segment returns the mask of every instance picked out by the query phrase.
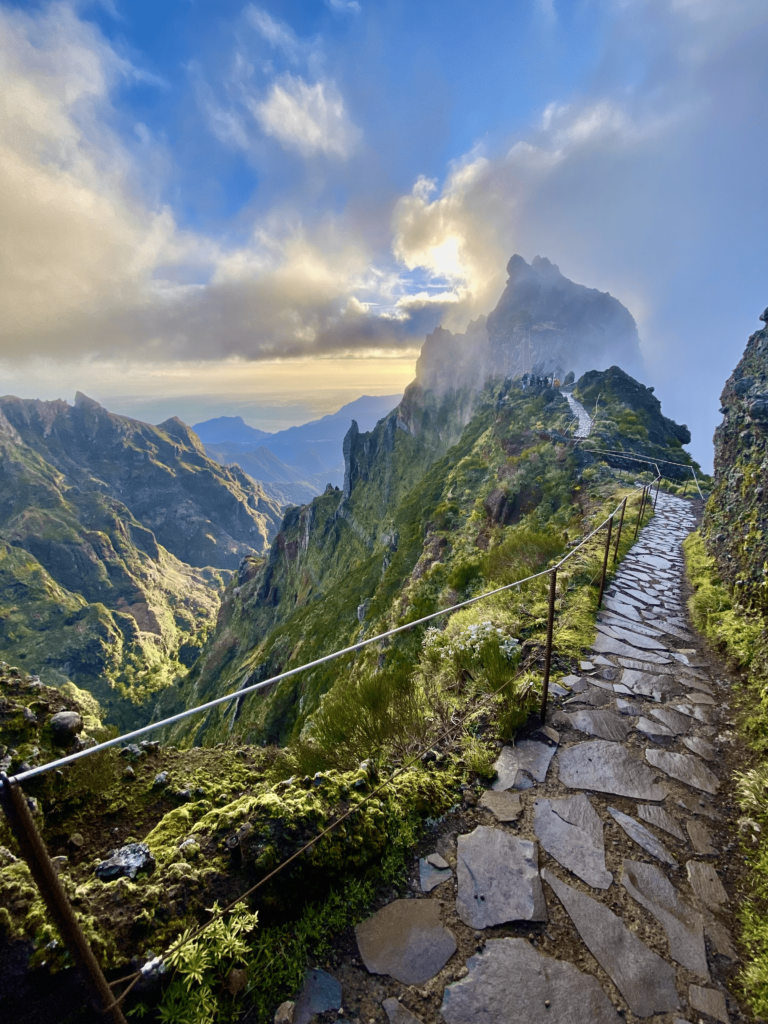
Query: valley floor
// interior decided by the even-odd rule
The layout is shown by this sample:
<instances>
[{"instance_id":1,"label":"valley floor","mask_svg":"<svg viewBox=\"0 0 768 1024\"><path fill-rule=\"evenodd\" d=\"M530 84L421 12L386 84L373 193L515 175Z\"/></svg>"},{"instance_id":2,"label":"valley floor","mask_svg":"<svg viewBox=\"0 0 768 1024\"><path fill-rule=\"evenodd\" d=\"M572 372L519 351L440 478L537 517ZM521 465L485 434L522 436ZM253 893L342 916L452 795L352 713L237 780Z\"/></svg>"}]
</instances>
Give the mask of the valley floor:
<instances>
[{"instance_id":1,"label":"valley floor","mask_svg":"<svg viewBox=\"0 0 768 1024\"><path fill-rule=\"evenodd\" d=\"M588 662L556 688L547 725L500 749L494 786L479 796L468 792L463 804L433 826L413 867L410 889L403 900L393 890L372 917L347 934L327 961L308 974L295 1008L284 1004L275 1020L306 1024L311 1014L324 1012L324 1019L415 1024L482 1022L486 1024L589 1024L652 1019L660 1023L747 1021L733 994L740 961L734 944L735 916L747 868L741 850L732 775L743 756L736 745L729 678L687 623L682 541L696 524L692 503L661 493L655 515L621 565L598 616L598 634Z\"/></svg>"}]
</instances>

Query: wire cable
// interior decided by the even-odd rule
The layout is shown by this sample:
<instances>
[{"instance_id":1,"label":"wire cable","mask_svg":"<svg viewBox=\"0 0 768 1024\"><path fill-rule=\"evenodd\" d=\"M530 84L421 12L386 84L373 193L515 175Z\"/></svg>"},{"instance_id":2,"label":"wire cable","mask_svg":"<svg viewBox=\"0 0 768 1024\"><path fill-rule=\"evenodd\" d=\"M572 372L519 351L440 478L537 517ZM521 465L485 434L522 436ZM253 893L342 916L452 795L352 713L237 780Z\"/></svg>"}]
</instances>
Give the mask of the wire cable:
<instances>
[{"instance_id":1,"label":"wire cable","mask_svg":"<svg viewBox=\"0 0 768 1024\"><path fill-rule=\"evenodd\" d=\"M78 760L184 720L191 716L272 686L281 681L344 656L448 614L551 573L554 569L558 569L571 558L611 519L616 515L620 504L586 537L554 566L517 581L510 583L397 627L276 675L262 682L245 687L164 719L39 766L32 767L9 778L9 784L21 783L32 778L73 763Z\"/></svg>"}]
</instances>

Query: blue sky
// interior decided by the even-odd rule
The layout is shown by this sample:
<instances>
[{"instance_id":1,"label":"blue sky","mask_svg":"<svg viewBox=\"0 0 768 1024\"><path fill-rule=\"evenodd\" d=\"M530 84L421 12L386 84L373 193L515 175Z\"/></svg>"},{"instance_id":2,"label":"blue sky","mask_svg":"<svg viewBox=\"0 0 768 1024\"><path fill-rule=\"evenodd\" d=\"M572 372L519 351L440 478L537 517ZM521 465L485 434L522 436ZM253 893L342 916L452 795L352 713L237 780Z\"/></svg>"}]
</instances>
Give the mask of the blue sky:
<instances>
[{"instance_id":1,"label":"blue sky","mask_svg":"<svg viewBox=\"0 0 768 1024\"><path fill-rule=\"evenodd\" d=\"M0 301L10 314L0 336L0 389L34 397L70 397L78 387L117 410L156 419L176 413L189 420L234 410L267 430L322 414L362 393L392 393L408 382L423 335L439 323L455 330L494 306L505 283L504 265L511 254L546 255L575 281L610 291L629 307L639 324L647 372L668 414L690 425L695 455L708 464L721 389L768 299L764 238L768 224L766 100L768 96L768 7L760 0L526 0L501 2L324 0L272 3L191 0L16 3L0 0L0 101L5 107L0 153Z\"/></svg>"}]
</instances>

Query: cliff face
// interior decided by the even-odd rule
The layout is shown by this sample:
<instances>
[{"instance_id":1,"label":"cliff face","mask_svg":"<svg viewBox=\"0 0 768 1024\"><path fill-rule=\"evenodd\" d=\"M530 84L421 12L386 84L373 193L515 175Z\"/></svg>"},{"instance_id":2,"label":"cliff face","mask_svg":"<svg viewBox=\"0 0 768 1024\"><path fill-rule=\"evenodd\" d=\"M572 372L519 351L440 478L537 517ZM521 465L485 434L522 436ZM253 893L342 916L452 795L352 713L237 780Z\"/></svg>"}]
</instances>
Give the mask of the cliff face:
<instances>
[{"instance_id":1,"label":"cliff face","mask_svg":"<svg viewBox=\"0 0 768 1024\"><path fill-rule=\"evenodd\" d=\"M549 259L536 256L530 265L520 255L514 255L506 266L509 277L504 293L492 313L471 323L464 334L453 334L440 327L427 338L417 365L417 381L425 388L440 394L462 388L478 390L490 376L518 377L526 373L562 376L571 370L578 374L589 368L600 368L616 363L633 371L642 365L637 327L629 311L612 295L569 281Z\"/></svg>"},{"instance_id":2,"label":"cliff face","mask_svg":"<svg viewBox=\"0 0 768 1024\"><path fill-rule=\"evenodd\" d=\"M63 401L46 402L6 397L0 398L0 410L20 441L63 475L68 486L108 495L120 501L170 552L191 565L235 569L244 556L265 550L274 535L280 520L279 505L237 467L224 467L207 457L201 443L192 430L175 417L156 427L111 413L79 392L73 408Z\"/></svg>"},{"instance_id":3,"label":"cliff face","mask_svg":"<svg viewBox=\"0 0 768 1024\"><path fill-rule=\"evenodd\" d=\"M750 336L742 358L727 381L721 396L723 420L715 433L715 488L706 510L703 528L708 547L717 560L720 577L729 584L738 588L738 600L743 607L768 611L768 513L765 496L768 485L768 308L759 317L767 326Z\"/></svg>"},{"instance_id":4,"label":"cliff face","mask_svg":"<svg viewBox=\"0 0 768 1024\"><path fill-rule=\"evenodd\" d=\"M99 698L111 723L124 727L147 720L153 694L173 682L194 660L215 620L228 571L205 565L229 566L265 547L276 522L276 510L243 474L221 468L206 458L194 434L177 419L155 427L111 414L81 395L74 409L63 402L37 402L0 398L0 649L2 656L56 686L70 680Z\"/></svg>"}]
</instances>

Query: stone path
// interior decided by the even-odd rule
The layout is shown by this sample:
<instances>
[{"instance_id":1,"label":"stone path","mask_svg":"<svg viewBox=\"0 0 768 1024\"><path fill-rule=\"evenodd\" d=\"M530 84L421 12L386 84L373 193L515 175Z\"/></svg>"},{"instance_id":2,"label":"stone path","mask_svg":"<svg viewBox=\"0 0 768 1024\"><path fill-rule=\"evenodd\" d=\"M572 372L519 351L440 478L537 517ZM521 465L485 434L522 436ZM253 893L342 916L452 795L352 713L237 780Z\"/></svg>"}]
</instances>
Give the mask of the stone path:
<instances>
[{"instance_id":1,"label":"stone path","mask_svg":"<svg viewBox=\"0 0 768 1024\"><path fill-rule=\"evenodd\" d=\"M573 435L574 438L585 438L590 435L593 421L582 404L576 400L570 392L562 391L561 394L567 399L571 411L578 421L578 425Z\"/></svg>"},{"instance_id":2,"label":"stone path","mask_svg":"<svg viewBox=\"0 0 768 1024\"><path fill-rule=\"evenodd\" d=\"M688 625L684 607L682 541L695 524L690 503L660 493L655 517L643 530L606 593L593 651L577 675L566 676L562 708L552 713L546 727L499 752L497 780L453 829L441 831L436 850L415 864L412 897L391 902L356 928L360 967L346 965L339 973L345 1000L366 1024L387 1019L393 1024L536 1024L543 1021L574 1024L648 1020L668 1024L746 1021L726 987L737 957L730 936L732 909L724 883L735 850L718 807L728 777L722 754L729 742L727 684L713 677Z\"/></svg>"}]
</instances>

